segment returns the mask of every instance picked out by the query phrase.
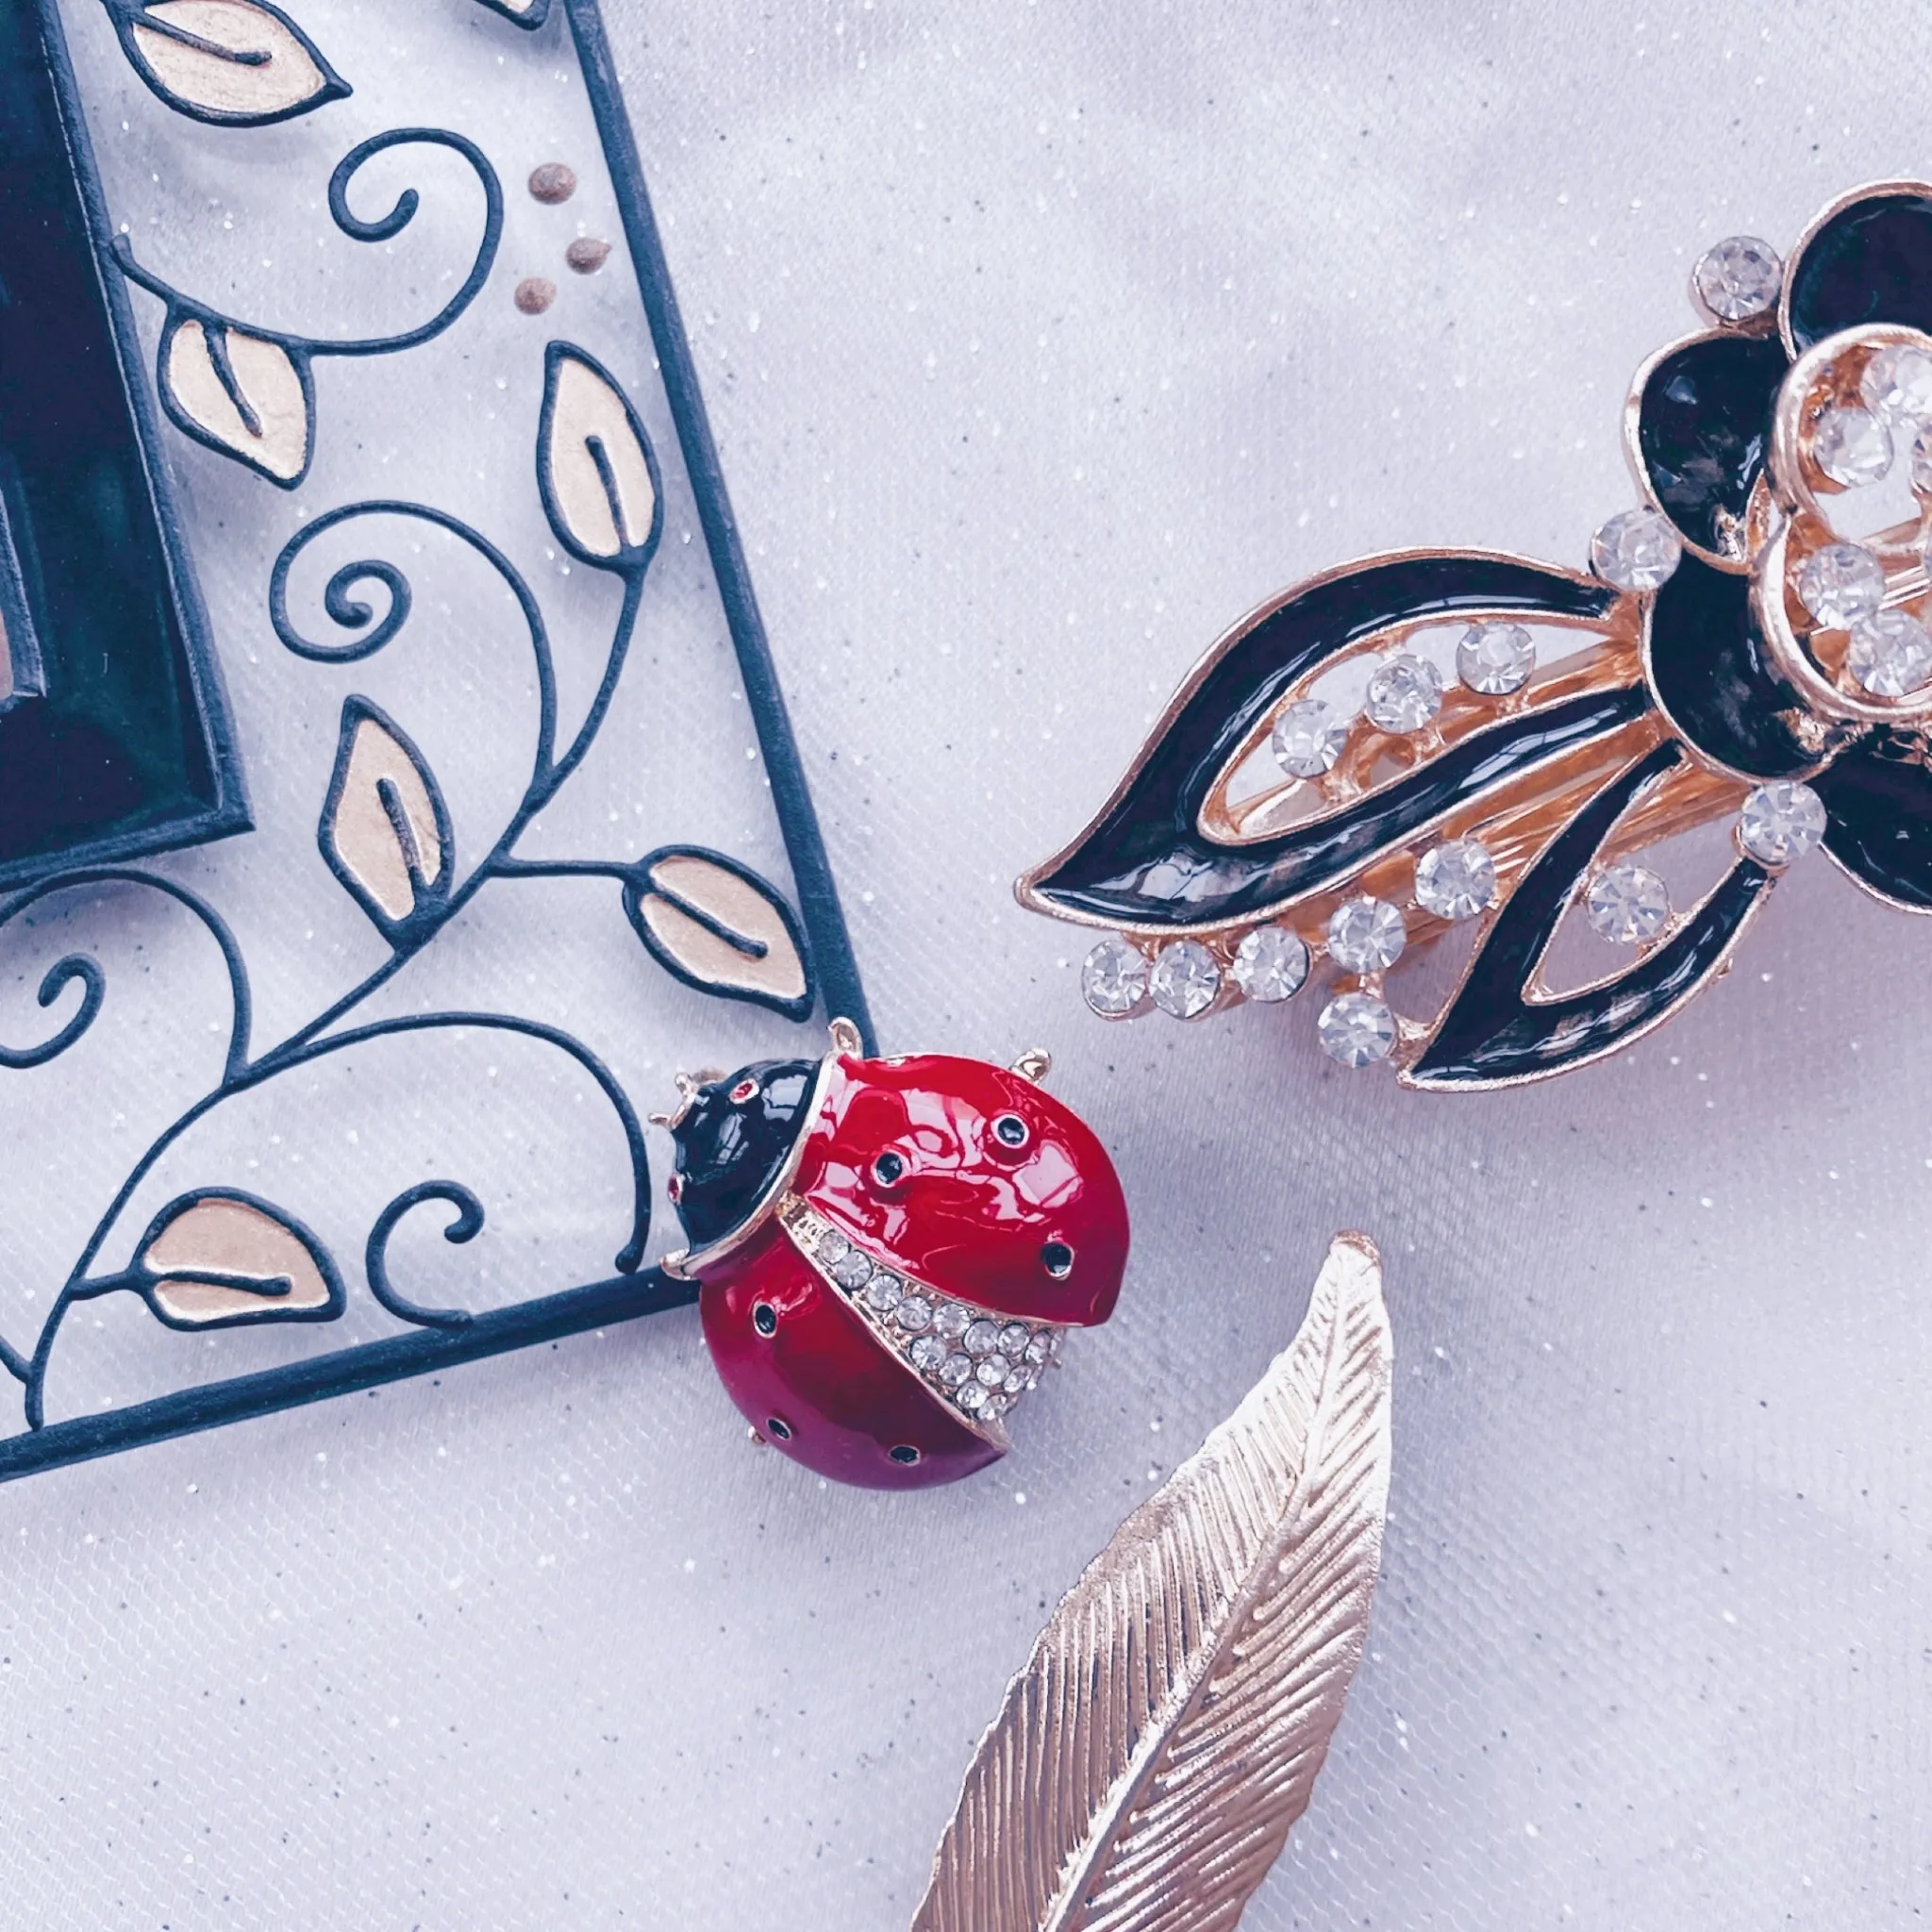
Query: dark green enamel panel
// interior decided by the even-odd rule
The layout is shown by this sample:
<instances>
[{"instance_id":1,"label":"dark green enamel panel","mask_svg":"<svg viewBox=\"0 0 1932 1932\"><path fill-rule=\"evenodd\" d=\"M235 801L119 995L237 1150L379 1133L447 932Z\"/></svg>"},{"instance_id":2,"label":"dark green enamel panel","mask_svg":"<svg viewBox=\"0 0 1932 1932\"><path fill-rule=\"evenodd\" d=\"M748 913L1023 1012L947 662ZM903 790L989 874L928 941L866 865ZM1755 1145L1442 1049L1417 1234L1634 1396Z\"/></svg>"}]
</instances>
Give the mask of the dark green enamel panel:
<instances>
[{"instance_id":1,"label":"dark green enamel panel","mask_svg":"<svg viewBox=\"0 0 1932 1932\"><path fill-rule=\"evenodd\" d=\"M97 262L106 228L56 24L39 8L0 7L0 603L13 662L12 697L0 716L0 883L188 843L246 826L245 806L203 618L168 502L130 319L118 276L104 279Z\"/></svg>"}]
</instances>

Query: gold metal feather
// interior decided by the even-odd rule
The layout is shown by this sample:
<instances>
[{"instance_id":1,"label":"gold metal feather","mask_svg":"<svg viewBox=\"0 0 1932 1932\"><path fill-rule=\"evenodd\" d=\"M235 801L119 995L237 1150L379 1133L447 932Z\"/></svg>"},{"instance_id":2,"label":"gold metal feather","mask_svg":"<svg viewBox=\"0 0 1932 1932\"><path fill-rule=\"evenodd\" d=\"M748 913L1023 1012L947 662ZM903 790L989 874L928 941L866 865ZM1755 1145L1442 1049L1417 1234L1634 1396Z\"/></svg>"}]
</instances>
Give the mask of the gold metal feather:
<instances>
[{"instance_id":1,"label":"gold metal feather","mask_svg":"<svg viewBox=\"0 0 1932 1932\"><path fill-rule=\"evenodd\" d=\"M1307 1807L1363 1649L1381 1548L1389 1477L1391 1344L1376 1249L1363 1235L1336 1237L1297 1338L1232 1415L1118 1531L1052 1615L970 1766L912 1932L1224 1932L1235 1924Z\"/></svg>"}]
</instances>

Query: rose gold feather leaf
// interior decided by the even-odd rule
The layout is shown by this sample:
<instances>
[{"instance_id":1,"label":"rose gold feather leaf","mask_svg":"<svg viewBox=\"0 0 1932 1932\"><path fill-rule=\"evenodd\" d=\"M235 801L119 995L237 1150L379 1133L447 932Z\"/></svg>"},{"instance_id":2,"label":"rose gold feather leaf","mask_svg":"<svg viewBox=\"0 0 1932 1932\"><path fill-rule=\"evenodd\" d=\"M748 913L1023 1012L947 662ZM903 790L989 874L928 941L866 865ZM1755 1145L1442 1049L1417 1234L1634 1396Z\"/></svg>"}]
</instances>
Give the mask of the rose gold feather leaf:
<instances>
[{"instance_id":1,"label":"rose gold feather leaf","mask_svg":"<svg viewBox=\"0 0 1932 1932\"><path fill-rule=\"evenodd\" d=\"M1299 1335L1234 1414L1119 1531L1056 1610L980 1746L940 1848L913 1932L1227 1932L1237 1922L1307 1806L1361 1655L1380 1554L1389 1474L1391 1345L1375 1250L1361 1235L1342 1235L1333 1244Z\"/></svg>"}]
</instances>

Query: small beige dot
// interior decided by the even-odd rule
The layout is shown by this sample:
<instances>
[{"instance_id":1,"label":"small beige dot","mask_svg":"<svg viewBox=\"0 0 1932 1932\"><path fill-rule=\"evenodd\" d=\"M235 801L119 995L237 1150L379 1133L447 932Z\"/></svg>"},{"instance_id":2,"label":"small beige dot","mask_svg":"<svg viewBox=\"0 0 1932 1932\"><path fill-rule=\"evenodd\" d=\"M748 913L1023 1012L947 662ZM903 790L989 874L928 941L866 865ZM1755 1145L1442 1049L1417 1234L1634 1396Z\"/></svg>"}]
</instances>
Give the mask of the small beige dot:
<instances>
[{"instance_id":1,"label":"small beige dot","mask_svg":"<svg viewBox=\"0 0 1932 1932\"><path fill-rule=\"evenodd\" d=\"M537 166L528 178L529 192L538 202L556 206L566 201L575 192L577 178L573 169L561 162L551 162Z\"/></svg>"},{"instance_id":2,"label":"small beige dot","mask_svg":"<svg viewBox=\"0 0 1932 1932\"><path fill-rule=\"evenodd\" d=\"M565 258L569 267L575 273L588 275L597 273L604 265L611 251L608 242L592 237L582 237L571 242L565 252Z\"/></svg>"},{"instance_id":3,"label":"small beige dot","mask_svg":"<svg viewBox=\"0 0 1932 1932\"><path fill-rule=\"evenodd\" d=\"M522 312L531 315L541 314L551 307L557 297L556 284L541 276L532 276L520 281L514 292L515 305Z\"/></svg>"}]
</instances>

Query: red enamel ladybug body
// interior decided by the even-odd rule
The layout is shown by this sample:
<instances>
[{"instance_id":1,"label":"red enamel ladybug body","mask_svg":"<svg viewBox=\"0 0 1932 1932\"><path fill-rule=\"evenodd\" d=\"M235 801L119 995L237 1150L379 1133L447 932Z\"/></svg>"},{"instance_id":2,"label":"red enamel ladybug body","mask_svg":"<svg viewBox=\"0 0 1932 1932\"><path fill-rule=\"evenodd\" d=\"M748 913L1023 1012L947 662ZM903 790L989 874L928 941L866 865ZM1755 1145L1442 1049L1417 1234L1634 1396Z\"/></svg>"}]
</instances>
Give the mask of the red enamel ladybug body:
<instances>
[{"instance_id":1,"label":"red enamel ladybug body","mask_svg":"<svg viewBox=\"0 0 1932 1932\"><path fill-rule=\"evenodd\" d=\"M877 1488L918 1488L968 1475L1006 1452L1005 1416L1058 1359L1063 1330L1105 1322L1118 1296L1129 1241L1124 1198L1111 1161L1092 1130L1024 1072L943 1055L869 1059L837 1051L820 1062L764 1063L693 1089L673 1128L678 1153L670 1191L693 1247L677 1266L699 1283L702 1321L714 1361L733 1399L764 1440L827 1477Z\"/></svg>"}]
</instances>

